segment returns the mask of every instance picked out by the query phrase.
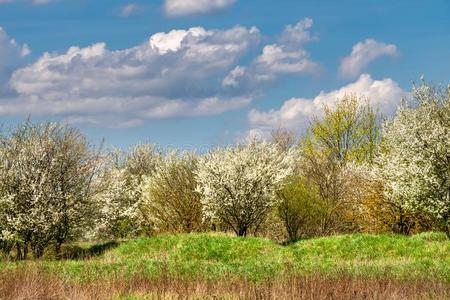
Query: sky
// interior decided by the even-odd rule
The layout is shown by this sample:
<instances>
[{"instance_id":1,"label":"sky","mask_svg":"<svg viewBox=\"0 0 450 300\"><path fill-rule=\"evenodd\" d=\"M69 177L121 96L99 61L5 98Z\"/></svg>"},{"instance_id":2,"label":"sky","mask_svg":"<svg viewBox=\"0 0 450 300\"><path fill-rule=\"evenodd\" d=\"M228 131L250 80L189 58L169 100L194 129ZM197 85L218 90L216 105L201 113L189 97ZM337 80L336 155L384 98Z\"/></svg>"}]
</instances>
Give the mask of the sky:
<instances>
[{"instance_id":1,"label":"sky","mask_svg":"<svg viewBox=\"0 0 450 300\"><path fill-rule=\"evenodd\" d=\"M314 116L321 117L324 105L331 105L345 95L354 94L367 99L386 116L392 115L400 102L422 76L436 84L447 85L450 81L450 1L384 0L161 0L0 0L0 123L11 128L29 116L33 121L57 121L66 122L81 129L94 144L104 140L109 144L125 148L140 142L152 142L163 146L199 149L239 142L250 136L267 136L273 128L283 127L301 134Z\"/></svg>"}]
</instances>

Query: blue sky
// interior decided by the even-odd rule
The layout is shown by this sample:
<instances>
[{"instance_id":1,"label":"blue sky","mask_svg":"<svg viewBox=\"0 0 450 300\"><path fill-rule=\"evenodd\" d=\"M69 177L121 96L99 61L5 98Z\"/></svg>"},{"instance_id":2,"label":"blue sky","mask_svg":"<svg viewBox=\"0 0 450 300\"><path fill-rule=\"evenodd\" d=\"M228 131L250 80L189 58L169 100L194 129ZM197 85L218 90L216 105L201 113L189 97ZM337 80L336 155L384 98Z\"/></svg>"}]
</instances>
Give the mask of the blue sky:
<instances>
[{"instance_id":1,"label":"blue sky","mask_svg":"<svg viewBox=\"0 0 450 300\"><path fill-rule=\"evenodd\" d=\"M0 0L0 114L5 125L11 126L29 115L35 120L63 120L78 126L96 143L104 137L108 143L123 147L142 141L151 141L162 145L189 148L202 148L211 145L232 143L252 134L266 134L274 127L283 127L302 132L312 117L321 114L321 108L347 93L357 93L367 97L386 114L391 114L401 99L422 74L430 81L445 85L450 82L450 1L394 1L218 0L113 1L98 0Z\"/></svg>"}]
</instances>

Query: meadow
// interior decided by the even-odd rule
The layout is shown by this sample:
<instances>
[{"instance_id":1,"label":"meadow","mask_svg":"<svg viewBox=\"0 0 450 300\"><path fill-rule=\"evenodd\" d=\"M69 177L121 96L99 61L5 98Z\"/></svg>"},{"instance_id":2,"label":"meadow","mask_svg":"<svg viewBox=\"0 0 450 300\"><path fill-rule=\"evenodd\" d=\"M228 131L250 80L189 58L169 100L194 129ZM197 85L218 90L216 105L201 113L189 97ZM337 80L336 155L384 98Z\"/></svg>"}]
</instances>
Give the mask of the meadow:
<instances>
[{"instance_id":1,"label":"meadow","mask_svg":"<svg viewBox=\"0 0 450 300\"><path fill-rule=\"evenodd\" d=\"M363 98L353 95L337 100L335 107L326 108L322 117L314 120L301 138L287 129L275 129L267 139L252 138L245 142L212 149L205 153L163 148L151 143L138 144L128 151L93 147L78 129L59 123L34 123L27 121L0 137L0 299L150 299L154 298L323 299L450 299L450 122L450 91L424 84L414 88L412 103L399 110L392 120L385 120Z\"/></svg>"},{"instance_id":2,"label":"meadow","mask_svg":"<svg viewBox=\"0 0 450 300\"><path fill-rule=\"evenodd\" d=\"M450 244L444 233L432 233L428 232L409 237L391 234L377 235L360 234L342 235L301 240L287 245L282 245L268 239L255 237L234 237L221 233L183 234L166 235L98 244L83 243L63 246L61 259L56 259L49 250L40 260L11 261L1 263L0 277L3 283L0 287L0 293L4 299L17 298L76 299L147 299L160 298L164 299L181 298L257 298L264 299L297 298L362 299L370 297L376 299L444 299L450 297Z\"/></svg>"}]
</instances>

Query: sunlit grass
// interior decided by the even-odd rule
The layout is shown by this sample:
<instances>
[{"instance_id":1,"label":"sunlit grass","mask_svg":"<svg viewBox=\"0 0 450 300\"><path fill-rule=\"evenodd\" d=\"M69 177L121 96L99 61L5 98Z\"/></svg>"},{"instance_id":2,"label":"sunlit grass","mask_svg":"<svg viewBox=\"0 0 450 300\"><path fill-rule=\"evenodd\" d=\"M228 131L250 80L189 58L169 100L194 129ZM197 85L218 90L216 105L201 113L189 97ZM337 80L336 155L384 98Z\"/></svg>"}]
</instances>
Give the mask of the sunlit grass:
<instances>
[{"instance_id":1,"label":"sunlit grass","mask_svg":"<svg viewBox=\"0 0 450 300\"><path fill-rule=\"evenodd\" d=\"M267 239L250 237L246 238L233 237L223 234L206 234L195 234L163 235L150 238L141 238L108 246L104 251L93 251L91 246L85 246L85 252L93 254L87 259L46 260L15 263L0 263L0 269L19 267L42 269L65 280L83 282L95 281L101 279L126 279L138 276L152 279L164 277L177 278L184 280L196 279L209 280L220 280L224 279L257 281L312 275L374 277L408 280L434 280L450 282L450 243L442 233L426 233L410 237L395 235L375 235L357 234L317 238L300 241L285 247ZM97 245L95 249L104 249Z\"/></svg>"}]
</instances>

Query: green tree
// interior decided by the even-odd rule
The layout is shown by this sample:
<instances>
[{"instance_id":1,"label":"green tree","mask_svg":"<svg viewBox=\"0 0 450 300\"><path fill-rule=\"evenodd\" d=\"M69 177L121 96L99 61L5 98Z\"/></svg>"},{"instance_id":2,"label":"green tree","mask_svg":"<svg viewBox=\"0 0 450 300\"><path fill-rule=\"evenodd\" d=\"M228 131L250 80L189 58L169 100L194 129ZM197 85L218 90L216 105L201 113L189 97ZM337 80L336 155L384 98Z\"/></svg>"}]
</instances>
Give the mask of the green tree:
<instances>
[{"instance_id":1,"label":"green tree","mask_svg":"<svg viewBox=\"0 0 450 300\"><path fill-rule=\"evenodd\" d=\"M299 176L294 176L288 180L288 183L276 193L279 199L278 210L278 214L285 226L288 236L290 242L298 240L303 235L307 235L312 233L315 222L319 219L318 216L323 210L317 190L312 183Z\"/></svg>"},{"instance_id":2,"label":"green tree","mask_svg":"<svg viewBox=\"0 0 450 300\"><path fill-rule=\"evenodd\" d=\"M171 151L164 156L153 174L145 178L142 187L142 191L143 197L141 207L144 217L151 225L153 229L159 232L191 232L203 230L202 217L202 206L200 200L200 193L196 192L197 183L195 173L197 166L197 154L188 152L183 154L178 151Z\"/></svg>"},{"instance_id":3,"label":"green tree","mask_svg":"<svg viewBox=\"0 0 450 300\"><path fill-rule=\"evenodd\" d=\"M345 212L349 205L347 196L351 186L348 174L348 166L354 164L371 164L375 156L380 139L380 116L370 105L367 98L350 95L339 99L333 107L328 106L324 107L324 117L314 119L308 132L301 141L301 151L302 155L301 168L304 177L309 179L317 186L319 195L327 208L322 216L321 231L325 234L338 229L342 225Z\"/></svg>"}]
</instances>

